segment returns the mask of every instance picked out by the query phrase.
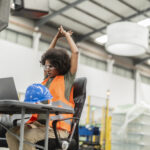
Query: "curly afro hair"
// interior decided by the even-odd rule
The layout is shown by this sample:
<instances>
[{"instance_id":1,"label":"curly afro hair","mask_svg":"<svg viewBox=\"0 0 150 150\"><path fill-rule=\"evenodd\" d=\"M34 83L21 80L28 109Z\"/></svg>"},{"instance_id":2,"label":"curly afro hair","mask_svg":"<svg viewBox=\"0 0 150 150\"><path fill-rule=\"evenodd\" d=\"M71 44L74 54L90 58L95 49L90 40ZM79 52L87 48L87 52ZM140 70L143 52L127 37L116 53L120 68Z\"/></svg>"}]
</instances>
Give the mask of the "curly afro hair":
<instances>
[{"instance_id":1,"label":"curly afro hair","mask_svg":"<svg viewBox=\"0 0 150 150\"><path fill-rule=\"evenodd\" d=\"M49 49L42 55L40 63L43 65L45 65L45 61L48 60L57 70L59 74L59 75L63 75L67 73L70 69L70 64L71 62L70 57L66 51L67 50L61 49L51 48L53 49Z\"/></svg>"}]
</instances>

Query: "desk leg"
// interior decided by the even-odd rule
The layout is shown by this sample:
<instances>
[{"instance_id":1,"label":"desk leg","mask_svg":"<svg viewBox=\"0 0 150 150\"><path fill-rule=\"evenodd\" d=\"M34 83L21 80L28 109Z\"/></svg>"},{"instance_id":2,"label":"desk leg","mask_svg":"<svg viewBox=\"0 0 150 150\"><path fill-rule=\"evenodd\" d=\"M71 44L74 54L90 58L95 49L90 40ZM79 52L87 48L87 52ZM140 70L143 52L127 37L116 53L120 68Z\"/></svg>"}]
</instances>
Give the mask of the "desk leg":
<instances>
[{"instance_id":1,"label":"desk leg","mask_svg":"<svg viewBox=\"0 0 150 150\"><path fill-rule=\"evenodd\" d=\"M47 111L46 116L46 122L45 135L45 145L44 150L48 150L48 139L49 125L49 111Z\"/></svg>"},{"instance_id":2,"label":"desk leg","mask_svg":"<svg viewBox=\"0 0 150 150\"><path fill-rule=\"evenodd\" d=\"M22 116L21 117L21 121L20 134L20 141L19 150L23 150L23 146L24 134L24 120L25 112L25 108L22 108L21 112Z\"/></svg>"}]
</instances>

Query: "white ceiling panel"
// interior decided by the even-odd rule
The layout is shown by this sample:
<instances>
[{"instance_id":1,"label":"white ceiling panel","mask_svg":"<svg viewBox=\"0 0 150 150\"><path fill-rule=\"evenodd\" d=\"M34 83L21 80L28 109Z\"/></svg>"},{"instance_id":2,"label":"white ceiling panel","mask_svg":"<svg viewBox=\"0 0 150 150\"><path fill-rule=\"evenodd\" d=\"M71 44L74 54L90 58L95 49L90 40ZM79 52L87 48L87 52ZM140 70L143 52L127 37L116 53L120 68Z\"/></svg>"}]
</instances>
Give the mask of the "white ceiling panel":
<instances>
[{"instance_id":1,"label":"white ceiling panel","mask_svg":"<svg viewBox=\"0 0 150 150\"><path fill-rule=\"evenodd\" d=\"M51 21L59 25L63 25L69 29L72 29L72 31L77 32L83 34L85 34L92 31L92 30L84 26L74 22L74 21L68 19L62 16L57 16L53 18L49 21Z\"/></svg>"},{"instance_id":2,"label":"white ceiling panel","mask_svg":"<svg viewBox=\"0 0 150 150\"><path fill-rule=\"evenodd\" d=\"M89 1L86 1L82 3L77 6L78 8L82 9L87 12L95 16L108 22L112 22L116 21L120 19L120 17L118 17L105 9Z\"/></svg>"},{"instance_id":3,"label":"white ceiling panel","mask_svg":"<svg viewBox=\"0 0 150 150\"><path fill-rule=\"evenodd\" d=\"M147 18L146 17L142 15L138 15L140 16L135 17L132 19L130 19L134 22L138 22L143 20Z\"/></svg>"},{"instance_id":4,"label":"white ceiling panel","mask_svg":"<svg viewBox=\"0 0 150 150\"><path fill-rule=\"evenodd\" d=\"M103 35L102 33L98 32L90 36L91 38L95 39Z\"/></svg>"},{"instance_id":5,"label":"white ceiling panel","mask_svg":"<svg viewBox=\"0 0 150 150\"><path fill-rule=\"evenodd\" d=\"M50 2L50 7L53 11L54 8L54 10L58 10L66 6L66 5L61 2L57 0L50 0L49 4Z\"/></svg>"},{"instance_id":6,"label":"white ceiling panel","mask_svg":"<svg viewBox=\"0 0 150 150\"><path fill-rule=\"evenodd\" d=\"M146 14L149 16L150 16L150 12L149 10Z\"/></svg>"},{"instance_id":7,"label":"white ceiling panel","mask_svg":"<svg viewBox=\"0 0 150 150\"><path fill-rule=\"evenodd\" d=\"M126 17L135 13L137 12L132 9L128 7L120 2L116 0L93 0L97 2L97 3L101 3L100 4L105 6L110 9L123 16Z\"/></svg>"},{"instance_id":8,"label":"white ceiling panel","mask_svg":"<svg viewBox=\"0 0 150 150\"><path fill-rule=\"evenodd\" d=\"M76 9L72 8L68 10L63 13L64 14L67 16L68 16L77 20L80 22L81 22L90 26L94 28L98 28L104 26L105 24L90 16Z\"/></svg>"},{"instance_id":9,"label":"white ceiling panel","mask_svg":"<svg viewBox=\"0 0 150 150\"><path fill-rule=\"evenodd\" d=\"M150 1L146 0L122 0L126 2L132 6L139 10L143 10L149 7L150 5Z\"/></svg>"}]
</instances>

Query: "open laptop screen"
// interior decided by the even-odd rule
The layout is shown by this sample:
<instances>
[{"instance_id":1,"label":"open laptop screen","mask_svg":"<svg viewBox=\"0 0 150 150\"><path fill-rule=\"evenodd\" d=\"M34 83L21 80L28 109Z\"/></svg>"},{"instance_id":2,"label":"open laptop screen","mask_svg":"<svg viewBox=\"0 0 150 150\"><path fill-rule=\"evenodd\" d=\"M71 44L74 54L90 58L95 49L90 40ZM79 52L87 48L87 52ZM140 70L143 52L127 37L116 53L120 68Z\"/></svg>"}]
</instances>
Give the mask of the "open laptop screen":
<instances>
[{"instance_id":1,"label":"open laptop screen","mask_svg":"<svg viewBox=\"0 0 150 150\"><path fill-rule=\"evenodd\" d=\"M13 77L9 77L7 78L0 78L0 100L7 100L5 99L14 100L19 100L16 88Z\"/></svg>"}]
</instances>

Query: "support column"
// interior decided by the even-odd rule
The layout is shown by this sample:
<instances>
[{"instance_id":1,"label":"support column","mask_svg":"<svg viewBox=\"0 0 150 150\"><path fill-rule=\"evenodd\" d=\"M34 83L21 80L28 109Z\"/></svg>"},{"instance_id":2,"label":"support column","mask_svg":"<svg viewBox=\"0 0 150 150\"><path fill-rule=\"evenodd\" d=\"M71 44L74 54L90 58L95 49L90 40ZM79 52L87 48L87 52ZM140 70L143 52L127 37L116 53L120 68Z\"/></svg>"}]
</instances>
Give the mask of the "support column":
<instances>
[{"instance_id":1,"label":"support column","mask_svg":"<svg viewBox=\"0 0 150 150\"><path fill-rule=\"evenodd\" d=\"M107 71L108 73L112 73L113 71L113 67L115 60L114 62L114 58L113 60L111 55L109 59L107 59Z\"/></svg>"},{"instance_id":2,"label":"support column","mask_svg":"<svg viewBox=\"0 0 150 150\"><path fill-rule=\"evenodd\" d=\"M37 54L37 52L39 48L39 45L41 34L40 32L34 32L33 35L33 46L32 46L34 50L35 54L36 56Z\"/></svg>"},{"instance_id":3,"label":"support column","mask_svg":"<svg viewBox=\"0 0 150 150\"><path fill-rule=\"evenodd\" d=\"M140 74L138 70L136 69L134 73L134 102L132 103L136 104L137 102L138 97L137 92L138 94L138 82Z\"/></svg>"},{"instance_id":4,"label":"support column","mask_svg":"<svg viewBox=\"0 0 150 150\"><path fill-rule=\"evenodd\" d=\"M107 59L107 69L108 79L108 83L107 92L109 90L110 92L110 87L111 89L110 85L111 86L110 84L111 82L111 78L113 71L113 67L115 60L114 62L114 58L113 60L111 55L109 59Z\"/></svg>"}]
</instances>

